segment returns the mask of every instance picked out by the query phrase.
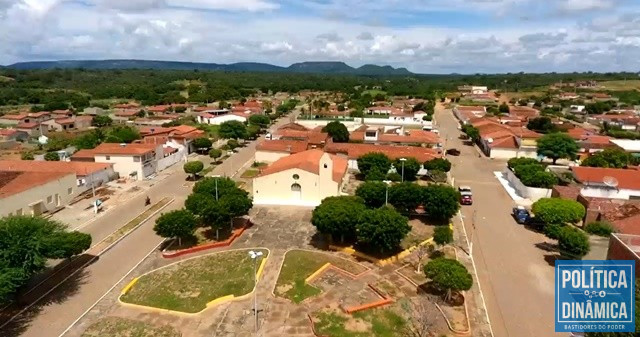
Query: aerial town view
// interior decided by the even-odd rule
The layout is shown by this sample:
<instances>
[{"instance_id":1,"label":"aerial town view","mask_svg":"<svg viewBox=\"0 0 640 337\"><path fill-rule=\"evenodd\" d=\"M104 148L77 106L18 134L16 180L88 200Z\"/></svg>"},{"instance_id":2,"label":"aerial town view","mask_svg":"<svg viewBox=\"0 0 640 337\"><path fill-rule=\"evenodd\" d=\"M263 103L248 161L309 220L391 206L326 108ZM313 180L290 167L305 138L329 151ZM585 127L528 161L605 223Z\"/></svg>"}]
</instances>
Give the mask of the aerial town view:
<instances>
[{"instance_id":1,"label":"aerial town view","mask_svg":"<svg viewBox=\"0 0 640 337\"><path fill-rule=\"evenodd\" d=\"M640 337L640 331L640 177L640 5L632 0L453 0L449 1L239 0L129 0L0 0L0 337L281 337L504 337Z\"/></svg>"}]
</instances>

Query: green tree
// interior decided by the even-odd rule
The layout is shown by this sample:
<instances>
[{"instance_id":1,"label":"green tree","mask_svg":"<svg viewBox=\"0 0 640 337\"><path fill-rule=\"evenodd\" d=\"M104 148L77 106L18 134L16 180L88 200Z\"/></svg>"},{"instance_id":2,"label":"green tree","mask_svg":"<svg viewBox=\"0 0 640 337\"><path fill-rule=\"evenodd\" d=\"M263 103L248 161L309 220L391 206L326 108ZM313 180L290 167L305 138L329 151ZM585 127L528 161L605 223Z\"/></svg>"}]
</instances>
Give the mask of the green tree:
<instances>
[{"instance_id":1,"label":"green tree","mask_svg":"<svg viewBox=\"0 0 640 337\"><path fill-rule=\"evenodd\" d=\"M472 126L467 124L468 125L463 125L462 130L473 142L477 142L480 138L480 134L478 129Z\"/></svg>"},{"instance_id":2,"label":"green tree","mask_svg":"<svg viewBox=\"0 0 640 337\"><path fill-rule=\"evenodd\" d=\"M436 170L444 172L449 172L451 168L451 162L444 158L435 158L424 163L424 168L429 171L434 170Z\"/></svg>"},{"instance_id":3,"label":"green tree","mask_svg":"<svg viewBox=\"0 0 640 337\"><path fill-rule=\"evenodd\" d=\"M499 107L498 109L500 113L509 113L510 111L510 110L509 106L505 103L503 102Z\"/></svg>"},{"instance_id":4,"label":"green tree","mask_svg":"<svg viewBox=\"0 0 640 337\"><path fill-rule=\"evenodd\" d=\"M408 182L396 184L389 188L389 203L395 207L400 212L406 214L413 213L421 203L422 187L414 183Z\"/></svg>"},{"instance_id":5,"label":"green tree","mask_svg":"<svg viewBox=\"0 0 640 337\"><path fill-rule=\"evenodd\" d=\"M463 265L457 260L445 258L437 258L428 262L424 269L425 276L430 279L433 286L437 289L444 292L446 301L448 301L452 298L452 294L457 292L469 290L473 284L473 278L464 265Z\"/></svg>"},{"instance_id":6,"label":"green tree","mask_svg":"<svg viewBox=\"0 0 640 337\"><path fill-rule=\"evenodd\" d=\"M548 133L552 132L556 130L556 126L552 123L551 118L544 116L538 117L530 119L527 125L527 129L542 133Z\"/></svg>"},{"instance_id":7,"label":"green tree","mask_svg":"<svg viewBox=\"0 0 640 337\"><path fill-rule=\"evenodd\" d=\"M414 158L410 157L405 159L404 164L399 158L393 164L395 168L397 173L402 175L404 169L404 181L415 181L417 178L417 174L421 167L421 163Z\"/></svg>"},{"instance_id":8,"label":"green tree","mask_svg":"<svg viewBox=\"0 0 640 337\"><path fill-rule=\"evenodd\" d=\"M337 197L329 197L322 200L321 204L314 209L312 213L311 223L315 226L320 233L327 234L335 239L340 238L341 243L345 243L345 239L351 240L355 238L356 230L356 226L358 222L358 215L362 213L366 208L363 201L360 197L348 196L341 196Z\"/></svg>"},{"instance_id":9,"label":"green tree","mask_svg":"<svg viewBox=\"0 0 640 337\"><path fill-rule=\"evenodd\" d=\"M564 256L572 258L581 258L589 252L590 248L589 240L586 234L576 228L569 226L563 226L560 230L558 234L558 243L561 254Z\"/></svg>"},{"instance_id":10,"label":"green tree","mask_svg":"<svg viewBox=\"0 0 640 337\"><path fill-rule=\"evenodd\" d=\"M383 177L390 170L391 166L391 160L385 155L381 153L368 153L357 159L358 169L364 176L367 176L370 171L376 170L383 174Z\"/></svg>"},{"instance_id":11,"label":"green tree","mask_svg":"<svg viewBox=\"0 0 640 337\"><path fill-rule=\"evenodd\" d=\"M614 148L610 148L597 153L593 154L581 162L581 166L595 167L614 168L625 168L632 163L632 155L622 150Z\"/></svg>"},{"instance_id":12,"label":"green tree","mask_svg":"<svg viewBox=\"0 0 640 337\"><path fill-rule=\"evenodd\" d=\"M212 202L215 202L215 196L210 194L204 193L191 193L185 201L185 208L189 211L193 213L194 215L201 216L204 208Z\"/></svg>"},{"instance_id":13,"label":"green tree","mask_svg":"<svg viewBox=\"0 0 640 337\"><path fill-rule=\"evenodd\" d=\"M229 139L226 144L228 148L232 150L239 147L240 145L238 141L234 139Z\"/></svg>"},{"instance_id":14,"label":"green tree","mask_svg":"<svg viewBox=\"0 0 640 337\"><path fill-rule=\"evenodd\" d=\"M366 206L370 208L378 208L385 205L386 194L387 190L387 184L380 181L368 181L358 186L355 192L355 195L363 199Z\"/></svg>"},{"instance_id":15,"label":"green tree","mask_svg":"<svg viewBox=\"0 0 640 337\"><path fill-rule=\"evenodd\" d=\"M92 239L89 235L77 232L67 232L64 225L58 222L40 217L24 216L8 216L0 219L0 278L0 302L5 302L21 287L26 284L31 277L45 268L47 259L59 259L68 258L79 254L90 247Z\"/></svg>"},{"instance_id":16,"label":"green tree","mask_svg":"<svg viewBox=\"0 0 640 337\"><path fill-rule=\"evenodd\" d=\"M60 159L59 154L56 152L55 152L51 151L53 152L48 152L44 155L44 159L47 161L59 161Z\"/></svg>"},{"instance_id":17,"label":"green tree","mask_svg":"<svg viewBox=\"0 0 640 337\"><path fill-rule=\"evenodd\" d=\"M192 191L194 193L201 193L208 194L215 197L217 192L218 199L224 195L233 193L237 187L235 182L229 178L223 177L205 177L197 182L194 187Z\"/></svg>"},{"instance_id":18,"label":"green tree","mask_svg":"<svg viewBox=\"0 0 640 337\"><path fill-rule=\"evenodd\" d=\"M513 158L509 159L507 164L509 168L513 170L517 167L521 165L538 165L540 164L536 159L520 157L521 158Z\"/></svg>"},{"instance_id":19,"label":"green tree","mask_svg":"<svg viewBox=\"0 0 640 337\"><path fill-rule=\"evenodd\" d=\"M337 121L332 121L325 126L322 130L323 132L327 132L330 137L332 137L333 141L339 143L344 143L349 141L349 133L345 125Z\"/></svg>"},{"instance_id":20,"label":"green tree","mask_svg":"<svg viewBox=\"0 0 640 337\"><path fill-rule=\"evenodd\" d=\"M433 238L434 243L435 243L439 246L444 246L453 242L453 232L451 228L447 225L442 225L444 226L439 226L435 227Z\"/></svg>"},{"instance_id":21,"label":"green tree","mask_svg":"<svg viewBox=\"0 0 640 337\"><path fill-rule=\"evenodd\" d=\"M214 230L216 231L216 240L220 239L219 238L219 231L223 226L225 224L231 221L232 217L228 210L219 202L214 201L212 202L208 202L200 212L202 221Z\"/></svg>"},{"instance_id":22,"label":"green tree","mask_svg":"<svg viewBox=\"0 0 640 337\"><path fill-rule=\"evenodd\" d=\"M249 125L247 128L247 134L246 139L252 140L257 139L260 133L261 129L259 126L255 125Z\"/></svg>"},{"instance_id":23,"label":"green tree","mask_svg":"<svg viewBox=\"0 0 640 337\"><path fill-rule=\"evenodd\" d=\"M387 252L391 252L397 249L402 241L410 231L411 228L408 223L408 219L389 207L383 207L377 209L367 210L363 211L358 218L356 226L356 231L357 243L371 249L377 250L383 253Z\"/></svg>"},{"instance_id":24,"label":"green tree","mask_svg":"<svg viewBox=\"0 0 640 337\"><path fill-rule=\"evenodd\" d=\"M198 150L203 152L209 150L212 146L212 141L208 138L204 137L201 137L194 139L192 145Z\"/></svg>"},{"instance_id":25,"label":"green tree","mask_svg":"<svg viewBox=\"0 0 640 337\"><path fill-rule=\"evenodd\" d=\"M193 213L185 209L181 210L176 210L164 213L156 220L156 224L154 226L154 230L156 234L164 238L178 238L179 244L181 246L181 239L191 237L194 233L197 226L197 220Z\"/></svg>"},{"instance_id":26,"label":"green tree","mask_svg":"<svg viewBox=\"0 0 640 337\"><path fill-rule=\"evenodd\" d=\"M21 155L21 159L24 160L34 160L34 156L32 152L22 152Z\"/></svg>"},{"instance_id":27,"label":"green tree","mask_svg":"<svg viewBox=\"0 0 640 337\"><path fill-rule=\"evenodd\" d=\"M261 128L265 128L269 126L271 122L271 120L268 116L264 115L251 115L248 120L249 124L251 125L255 125Z\"/></svg>"},{"instance_id":28,"label":"green tree","mask_svg":"<svg viewBox=\"0 0 640 337\"><path fill-rule=\"evenodd\" d=\"M95 132L90 132L79 136L74 140L74 144L77 149L92 149L99 145L101 143L101 139L98 138L98 134Z\"/></svg>"},{"instance_id":29,"label":"green tree","mask_svg":"<svg viewBox=\"0 0 640 337\"><path fill-rule=\"evenodd\" d=\"M110 131L108 136L106 142L113 143L130 143L136 140L141 139L141 136L138 130L132 127L128 126L116 126Z\"/></svg>"},{"instance_id":30,"label":"green tree","mask_svg":"<svg viewBox=\"0 0 640 337\"><path fill-rule=\"evenodd\" d=\"M222 156L222 152L220 149L212 148L209 152L209 156L215 160L216 161Z\"/></svg>"},{"instance_id":31,"label":"green tree","mask_svg":"<svg viewBox=\"0 0 640 337\"><path fill-rule=\"evenodd\" d=\"M576 201L572 200L556 198L541 198L532 205L532 211L538 219L547 224L575 224L584 218L585 214L585 209L583 205Z\"/></svg>"},{"instance_id":32,"label":"green tree","mask_svg":"<svg viewBox=\"0 0 640 337\"><path fill-rule=\"evenodd\" d=\"M383 181L385 178L386 177L384 173L377 169L374 169L370 171L369 172L365 177L365 181Z\"/></svg>"},{"instance_id":33,"label":"green tree","mask_svg":"<svg viewBox=\"0 0 640 337\"><path fill-rule=\"evenodd\" d=\"M183 166L185 173L193 175L192 176L193 180L196 180L196 175L204 169L204 164L200 161L188 161L190 162L186 162Z\"/></svg>"},{"instance_id":34,"label":"green tree","mask_svg":"<svg viewBox=\"0 0 640 337\"><path fill-rule=\"evenodd\" d=\"M542 137L537 140L537 154L543 156L553 159L553 164L555 164L558 159L562 158L575 159L579 149L577 142L568 135L563 133L551 133Z\"/></svg>"},{"instance_id":35,"label":"green tree","mask_svg":"<svg viewBox=\"0 0 640 337\"><path fill-rule=\"evenodd\" d=\"M459 201L460 199L460 194L456 189L450 186L442 184L432 184L423 188L421 192L423 206L428 216L434 219L441 220L449 220L457 213L460 207Z\"/></svg>"},{"instance_id":36,"label":"green tree","mask_svg":"<svg viewBox=\"0 0 640 337\"><path fill-rule=\"evenodd\" d=\"M227 139L245 139L247 136L247 130L246 125L238 121L228 121L224 122L220 125L219 132L220 137Z\"/></svg>"},{"instance_id":37,"label":"green tree","mask_svg":"<svg viewBox=\"0 0 640 337\"><path fill-rule=\"evenodd\" d=\"M97 115L92 118L92 123L91 121L92 126L98 127L102 127L111 126L113 122L113 121L109 116L105 115Z\"/></svg>"}]
</instances>

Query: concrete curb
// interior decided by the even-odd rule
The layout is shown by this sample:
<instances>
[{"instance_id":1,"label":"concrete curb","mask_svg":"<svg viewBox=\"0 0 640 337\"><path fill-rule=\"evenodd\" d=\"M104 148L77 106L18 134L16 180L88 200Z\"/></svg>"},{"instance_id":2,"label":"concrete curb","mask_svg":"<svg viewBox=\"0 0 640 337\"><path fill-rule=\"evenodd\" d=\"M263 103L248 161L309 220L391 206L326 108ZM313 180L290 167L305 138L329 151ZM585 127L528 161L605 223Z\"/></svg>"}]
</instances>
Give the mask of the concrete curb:
<instances>
[{"instance_id":1,"label":"concrete curb","mask_svg":"<svg viewBox=\"0 0 640 337\"><path fill-rule=\"evenodd\" d=\"M380 266L384 266L392 263L397 262L403 259L412 253L417 247L425 245L433 241L433 237L425 240L414 246L412 246L404 250L397 254L392 256L385 259L379 259L358 251L352 248L351 246L347 247L342 247L331 245L329 245L329 249L336 251L343 252L353 256L355 256L379 265Z\"/></svg>"},{"instance_id":2,"label":"concrete curb","mask_svg":"<svg viewBox=\"0 0 640 337\"><path fill-rule=\"evenodd\" d=\"M226 240L218 242L208 243L168 253L163 250L161 254L163 258L173 258L210 249L225 247L229 246L239 237L240 237L249 226L246 225L241 228L233 231L232 235Z\"/></svg>"},{"instance_id":3,"label":"concrete curb","mask_svg":"<svg viewBox=\"0 0 640 337\"><path fill-rule=\"evenodd\" d=\"M239 296L232 295L227 295L216 298L206 303L205 308L197 312L192 313L148 306L126 302L122 300L122 296L126 295L137 281L141 278L147 275L180 263L195 259L206 257L211 255L243 250L248 251L254 249L267 251L266 255L262 260L260 265L256 273L257 280L259 280L267 260L271 253L271 251L267 248L260 247L256 248L242 248L212 253L200 256L193 257L180 261L175 262L147 272L135 278L125 286L118 297L118 302L123 306L152 312L168 314L185 317L193 317L198 315L211 308L220 304L232 301L240 301L246 299L257 290L257 284L254 285L253 289L249 292Z\"/></svg>"}]
</instances>

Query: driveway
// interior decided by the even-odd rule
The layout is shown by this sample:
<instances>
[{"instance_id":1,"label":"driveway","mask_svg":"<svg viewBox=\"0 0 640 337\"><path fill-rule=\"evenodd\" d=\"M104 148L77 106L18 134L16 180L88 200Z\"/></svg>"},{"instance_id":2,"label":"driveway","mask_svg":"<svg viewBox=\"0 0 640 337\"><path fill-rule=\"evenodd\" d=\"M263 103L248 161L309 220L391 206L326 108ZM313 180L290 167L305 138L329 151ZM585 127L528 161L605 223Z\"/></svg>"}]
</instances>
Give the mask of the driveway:
<instances>
[{"instance_id":1,"label":"driveway","mask_svg":"<svg viewBox=\"0 0 640 337\"><path fill-rule=\"evenodd\" d=\"M458 123L451 111L438 105L435 111L441 136L447 139L446 148L458 148L462 153L459 157L448 156L453 165L452 171L456 185L468 185L472 187L474 196L474 206L463 206L461 212L466 230L473 245L472 253L477 267L478 277L482 287L493 331L495 336L561 336L554 332L554 276L553 261L544 255L552 255L544 250L545 244L550 241L543 235L516 224L509 214L514 203L496 179L493 172L504 168L506 161L495 161L481 156L475 147L464 145L458 138L461 132L457 129Z\"/></svg>"}]
</instances>

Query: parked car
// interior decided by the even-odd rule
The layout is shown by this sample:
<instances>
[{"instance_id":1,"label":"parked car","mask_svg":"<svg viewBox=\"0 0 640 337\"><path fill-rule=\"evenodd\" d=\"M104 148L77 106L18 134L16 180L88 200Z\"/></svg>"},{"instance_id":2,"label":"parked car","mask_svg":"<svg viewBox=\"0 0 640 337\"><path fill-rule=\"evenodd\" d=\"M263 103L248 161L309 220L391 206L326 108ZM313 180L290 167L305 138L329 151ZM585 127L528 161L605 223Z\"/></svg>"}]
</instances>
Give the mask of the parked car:
<instances>
[{"instance_id":1,"label":"parked car","mask_svg":"<svg viewBox=\"0 0 640 337\"><path fill-rule=\"evenodd\" d=\"M453 148L449 149L447 149L446 152L447 155L458 156L459 156L461 152L457 149Z\"/></svg>"},{"instance_id":2,"label":"parked car","mask_svg":"<svg viewBox=\"0 0 640 337\"><path fill-rule=\"evenodd\" d=\"M529 211L525 208L521 206L517 206L512 209L512 214L514 218L518 224L524 224L528 222L529 221L531 217Z\"/></svg>"},{"instance_id":3,"label":"parked car","mask_svg":"<svg viewBox=\"0 0 640 337\"><path fill-rule=\"evenodd\" d=\"M460 194L460 203L463 205L472 205L473 201L472 200L472 196L471 187L467 186L460 186L459 185L458 190Z\"/></svg>"}]
</instances>

